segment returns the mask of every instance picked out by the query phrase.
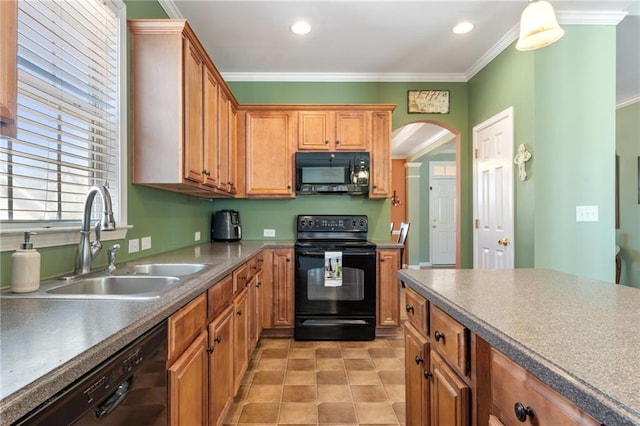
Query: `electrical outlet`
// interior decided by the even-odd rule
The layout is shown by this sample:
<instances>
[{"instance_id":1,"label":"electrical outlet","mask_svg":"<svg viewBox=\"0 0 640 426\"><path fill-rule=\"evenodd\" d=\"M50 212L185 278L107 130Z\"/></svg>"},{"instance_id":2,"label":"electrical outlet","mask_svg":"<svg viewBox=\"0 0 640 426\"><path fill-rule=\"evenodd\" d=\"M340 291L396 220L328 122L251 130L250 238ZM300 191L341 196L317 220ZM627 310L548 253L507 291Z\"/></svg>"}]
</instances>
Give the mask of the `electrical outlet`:
<instances>
[{"instance_id":1,"label":"electrical outlet","mask_svg":"<svg viewBox=\"0 0 640 426\"><path fill-rule=\"evenodd\" d=\"M141 250L146 250L151 249L152 244L151 241L151 237L149 236L147 237L143 237L141 240Z\"/></svg>"},{"instance_id":2,"label":"electrical outlet","mask_svg":"<svg viewBox=\"0 0 640 426\"><path fill-rule=\"evenodd\" d=\"M200 231L196 231L194 236L194 240L196 241L200 241L201 237L201 233Z\"/></svg>"},{"instance_id":3,"label":"electrical outlet","mask_svg":"<svg viewBox=\"0 0 640 426\"><path fill-rule=\"evenodd\" d=\"M264 229L263 232L263 236L266 237L274 237L276 236L276 232L275 229Z\"/></svg>"},{"instance_id":4,"label":"electrical outlet","mask_svg":"<svg viewBox=\"0 0 640 426\"><path fill-rule=\"evenodd\" d=\"M576 222L598 222L599 218L598 210L598 206L576 206Z\"/></svg>"},{"instance_id":5,"label":"electrical outlet","mask_svg":"<svg viewBox=\"0 0 640 426\"><path fill-rule=\"evenodd\" d=\"M139 252L140 249L139 244L139 239L131 239L133 240L129 240L128 247L128 253L134 253Z\"/></svg>"}]
</instances>

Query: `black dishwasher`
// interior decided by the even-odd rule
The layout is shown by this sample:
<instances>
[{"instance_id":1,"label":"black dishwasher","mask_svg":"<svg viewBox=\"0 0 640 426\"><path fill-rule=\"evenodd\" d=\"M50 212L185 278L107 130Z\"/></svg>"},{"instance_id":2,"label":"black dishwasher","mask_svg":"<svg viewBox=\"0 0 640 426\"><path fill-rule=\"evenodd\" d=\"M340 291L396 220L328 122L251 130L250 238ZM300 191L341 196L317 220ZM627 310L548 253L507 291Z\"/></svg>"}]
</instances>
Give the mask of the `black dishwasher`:
<instances>
[{"instance_id":1,"label":"black dishwasher","mask_svg":"<svg viewBox=\"0 0 640 426\"><path fill-rule=\"evenodd\" d=\"M164 321L117 353L72 385L17 422L17 425L167 425L167 375L166 371L167 349L167 325Z\"/></svg>"}]
</instances>

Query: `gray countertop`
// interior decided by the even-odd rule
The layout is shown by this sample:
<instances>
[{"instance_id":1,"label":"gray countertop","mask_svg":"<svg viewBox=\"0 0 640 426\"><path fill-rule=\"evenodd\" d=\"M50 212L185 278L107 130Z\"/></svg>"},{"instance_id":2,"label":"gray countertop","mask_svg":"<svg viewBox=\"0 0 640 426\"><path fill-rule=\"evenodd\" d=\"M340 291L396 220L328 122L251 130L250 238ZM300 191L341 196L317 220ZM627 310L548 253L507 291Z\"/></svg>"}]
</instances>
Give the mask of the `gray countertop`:
<instances>
[{"instance_id":1,"label":"gray countertop","mask_svg":"<svg viewBox=\"0 0 640 426\"><path fill-rule=\"evenodd\" d=\"M211 266L199 273L186 278L169 291L154 299L140 300L80 300L19 298L14 296L0 297L0 425L6 425L18 419L70 384L139 336L169 316L265 247L293 247L292 242L243 241L239 243L219 243L207 244L174 251L138 260L130 263L203 263Z\"/></svg>"},{"instance_id":2,"label":"gray countertop","mask_svg":"<svg viewBox=\"0 0 640 426\"><path fill-rule=\"evenodd\" d=\"M633 288L543 269L485 270L452 270L401 270L398 274L399 278L426 298L572 402L608 426L629 425L640 425L640 330L640 290Z\"/></svg>"}]
</instances>

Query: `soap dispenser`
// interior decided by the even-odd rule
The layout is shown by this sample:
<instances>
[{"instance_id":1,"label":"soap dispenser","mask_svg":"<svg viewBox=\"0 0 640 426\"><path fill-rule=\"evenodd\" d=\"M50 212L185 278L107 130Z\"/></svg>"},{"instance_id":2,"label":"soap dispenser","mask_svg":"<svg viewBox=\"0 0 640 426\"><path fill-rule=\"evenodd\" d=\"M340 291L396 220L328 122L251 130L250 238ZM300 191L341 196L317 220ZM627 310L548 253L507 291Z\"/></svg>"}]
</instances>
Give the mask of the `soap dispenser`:
<instances>
[{"instance_id":1,"label":"soap dispenser","mask_svg":"<svg viewBox=\"0 0 640 426\"><path fill-rule=\"evenodd\" d=\"M30 235L36 235L36 233L28 231L24 233L24 241L21 245L21 248L12 254L12 264L11 291L15 293L23 293L35 291L39 289L40 281L40 254L33 248L33 244L30 240Z\"/></svg>"}]
</instances>

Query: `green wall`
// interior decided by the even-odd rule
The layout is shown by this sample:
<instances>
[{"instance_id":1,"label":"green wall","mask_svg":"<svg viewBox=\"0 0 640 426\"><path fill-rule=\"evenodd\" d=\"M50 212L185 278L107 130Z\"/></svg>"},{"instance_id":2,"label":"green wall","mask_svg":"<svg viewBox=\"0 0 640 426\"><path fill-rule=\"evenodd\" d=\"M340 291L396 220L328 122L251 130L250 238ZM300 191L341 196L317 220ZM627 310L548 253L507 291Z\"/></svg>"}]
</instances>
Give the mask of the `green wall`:
<instances>
[{"instance_id":1,"label":"green wall","mask_svg":"<svg viewBox=\"0 0 640 426\"><path fill-rule=\"evenodd\" d=\"M514 111L514 154L520 144L524 144L533 155L531 160L527 163L528 179L522 183L517 177L517 168L514 168L514 194L515 268L534 267L534 210L535 206L533 193L536 177L535 167L536 163L533 105L533 54L516 51L514 43L499 55L469 82L469 123L470 129L511 106Z\"/></svg>"},{"instance_id":2,"label":"green wall","mask_svg":"<svg viewBox=\"0 0 640 426\"><path fill-rule=\"evenodd\" d=\"M621 246L622 269L620 283L640 287L640 183L639 179L640 169L640 101L633 104L617 110L616 123L616 153L619 157L619 193L620 227L616 233L616 243Z\"/></svg>"},{"instance_id":3,"label":"green wall","mask_svg":"<svg viewBox=\"0 0 640 426\"><path fill-rule=\"evenodd\" d=\"M613 282L615 267L614 257L615 243L614 211L616 42L615 26L565 26L565 36L558 43L534 52L535 148L533 152L535 175L535 267L548 268ZM598 206L599 218L598 222L576 222L576 206Z\"/></svg>"}]
</instances>

